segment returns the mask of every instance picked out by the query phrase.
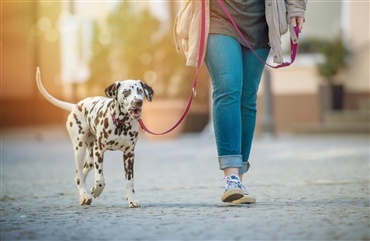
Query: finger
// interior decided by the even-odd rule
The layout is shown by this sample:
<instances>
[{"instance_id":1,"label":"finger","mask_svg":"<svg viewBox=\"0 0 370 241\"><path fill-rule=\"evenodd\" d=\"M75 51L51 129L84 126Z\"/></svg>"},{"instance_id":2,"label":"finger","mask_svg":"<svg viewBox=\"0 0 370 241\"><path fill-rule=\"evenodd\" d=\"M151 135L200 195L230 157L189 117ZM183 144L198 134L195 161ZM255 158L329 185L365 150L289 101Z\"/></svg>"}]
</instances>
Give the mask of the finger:
<instances>
[{"instance_id":1,"label":"finger","mask_svg":"<svg viewBox=\"0 0 370 241\"><path fill-rule=\"evenodd\" d=\"M298 21L298 26L300 30L300 32L303 28L304 23L304 19L303 18L299 18L297 19Z\"/></svg>"},{"instance_id":2,"label":"finger","mask_svg":"<svg viewBox=\"0 0 370 241\"><path fill-rule=\"evenodd\" d=\"M291 21L292 27L296 27L297 25L297 21L296 17L291 17Z\"/></svg>"}]
</instances>

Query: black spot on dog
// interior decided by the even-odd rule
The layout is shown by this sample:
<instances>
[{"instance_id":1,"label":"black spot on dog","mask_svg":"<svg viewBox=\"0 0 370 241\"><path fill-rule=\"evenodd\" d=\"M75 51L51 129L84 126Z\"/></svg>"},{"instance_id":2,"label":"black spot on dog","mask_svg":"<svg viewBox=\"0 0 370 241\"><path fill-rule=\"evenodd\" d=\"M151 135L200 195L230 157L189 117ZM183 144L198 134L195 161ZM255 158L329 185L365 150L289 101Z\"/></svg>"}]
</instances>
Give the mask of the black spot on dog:
<instances>
[{"instance_id":1,"label":"black spot on dog","mask_svg":"<svg viewBox=\"0 0 370 241\"><path fill-rule=\"evenodd\" d=\"M82 134L80 133L84 134L82 130L81 121L80 122L76 114L74 113L73 117L74 117L76 123L79 129L79 134Z\"/></svg>"},{"instance_id":2,"label":"black spot on dog","mask_svg":"<svg viewBox=\"0 0 370 241\"><path fill-rule=\"evenodd\" d=\"M103 157L99 157L98 159L98 163L102 163L103 161Z\"/></svg>"},{"instance_id":3,"label":"black spot on dog","mask_svg":"<svg viewBox=\"0 0 370 241\"><path fill-rule=\"evenodd\" d=\"M110 101L107 105L107 111L111 105L112 105L113 101Z\"/></svg>"},{"instance_id":4,"label":"black spot on dog","mask_svg":"<svg viewBox=\"0 0 370 241\"><path fill-rule=\"evenodd\" d=\"M108 108L106 108L103 114L103 116L107 117L108 116L107 111L108 113Z\"/></svg>"},{"instance_id":5,"label":"black spot on dog","mask_svg":"<svg viewBox=\"0 0 370 241\"><path fill-rule=\"evenodd\" d=\"M89 113L91 113L95 110L97 109L95 107L98 102L99 101L94 101L93 103L92 101L92 106Z\"/></svg>"},{"instance_id":6,"label":"black spot on dog","mask_svg":"<svg viewBox=\"0 0 370 241\"><path fill-rule=\"evenodd\" d=\"M102 105L97 109L97 113L99 113L99 118L103 117L102 116L102 111L101 111L104 105Z\"/></svg>"},{"instance_id":7,"label":"black spot on dog","mask_svg":"<svg viewBox=\"0 0 370 241\"><path fill-rule=\"evenodd\" d=\"M103 136L101 134L98 139L98 144L99 150L103 150L104 145L102 141Z\"/></svg>"},{"instance_id":8,"label":"black spot on dog","mask_svg":"<svg viewBox=\"0 0 370 241\"><path fill-rule=\"evenodd\" d=\"M116 142L113 140L112 140L108 142L107 145L114 145Z\"/></svg>"},{"instance_id":9,"label":"black spot on dog","mask_svg":"<svg viewBox=\"0 0 370 241\"><path fill-rule=\"evenodd\" d=\"M105 118L104 121L104 128L108 128L109 125L108 118Z\"/></svg>"},{"instance_id":10,"label":"black spot on dog","mask_svg":"<svg viewBox=\"0 0 370 241\"><path fill-rule=\"evenodd\" d=\"M98 163L102 163L103 161L103 156L101 156L99 152L96 152L95 155L97 157L98 161Z\"/></svg>"},{"instance_id":11,"label":"black spot on dog","mask_svg":"<svg viewBox=\"0 0 370 241\"><path fill-rule=\"evenodd\" d=\"M133 153L130 153L126 154L127 158L131 158L135 155Z\"/></svg>"},{"instance_id":12,"label":"black spot on dog","mask_svg":"<svg viewBox=\"0 0 370 241\"><path fill-rule=\"evenodd\" d=\"M105 130L107 129L103 129L103 134L105 139L107 139L109 135L107 131Z\"/></svg>"},{"instance_id":13,"label":"black spot on dog","mask_svg":"<svg viewBox=\"0 0 370 241\"><path fill-rule=\"evenodd\" d=\"M96 116L94 120L94 126L98 126L99 122L99 118Z\"/></svg>"}]
</instances>

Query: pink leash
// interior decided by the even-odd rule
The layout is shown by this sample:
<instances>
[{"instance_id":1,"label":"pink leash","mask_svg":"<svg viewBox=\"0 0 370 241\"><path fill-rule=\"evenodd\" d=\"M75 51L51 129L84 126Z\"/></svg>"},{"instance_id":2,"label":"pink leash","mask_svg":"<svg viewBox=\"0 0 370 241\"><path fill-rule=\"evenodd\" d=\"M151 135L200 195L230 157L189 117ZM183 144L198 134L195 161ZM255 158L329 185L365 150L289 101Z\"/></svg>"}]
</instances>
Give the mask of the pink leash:
<instances>
[{"instance_id":1,"label":"pink leash","mask_svg":"<svg viewBox=\"0 0 370 241\"><path fill-rule=\"evenodd\" d=\"M201 24L201 32L200 45L198 59L197 68L193 83L192 89L187 105L182 115L178 121L168 130L160 133L156 133L149 130L145 125L141 119L139 119L139 123L143 131L147 132L153 135L162 135L166 134L170 132L180 125L187 115L191 106L193 99L196 95L196 87L198 79L200 69L202 62L203 56L205 49L205 0L202 0L202 4L201 9L202 7ZM221 0L217 0L222 9L227 16L242 39L248 47L254 54L258 59L268 66L275 69L290 66L295 60L298 49L298 43L294 44L292 40L290 40L291 50L291 58L290 62L285 62L277 66L273 66L267 63L259 56L244 37L233 19ZM299 30L298 26L294 30L298 39L299 34Z\"/></svg>"},{"instance_id":2,"label":"pink leash","mask_svg":"<svg viewBox=\"0 0 370 241\"><path fill-rule=\"evenodd\" d=\"M198 59L197 68L193 83L192 90L186 107L182 115L179 120L175 123L175 125L168 130L161 133L156 133L149 130L145 125L142 120L143 119L139 119L139 123L143 131L145 131L153 135L163 135L168 133L175 129L176 127L180 125L187 115L191 106L193 99L196 95L196 87L200 70L200 69L202 62L202 58L204 53L205 43L205 2L206 1L202 0L202 4L201 9L202 7L201 24L201 32L200 45Z\"/></svg>"}]
</instances>

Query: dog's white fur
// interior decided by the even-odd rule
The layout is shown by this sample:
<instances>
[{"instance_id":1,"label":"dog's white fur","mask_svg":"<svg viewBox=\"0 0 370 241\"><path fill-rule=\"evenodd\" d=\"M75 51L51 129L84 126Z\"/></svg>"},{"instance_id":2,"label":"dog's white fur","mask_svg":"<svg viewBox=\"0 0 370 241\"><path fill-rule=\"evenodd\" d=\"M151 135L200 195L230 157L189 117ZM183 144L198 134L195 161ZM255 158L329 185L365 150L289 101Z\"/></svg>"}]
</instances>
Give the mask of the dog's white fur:
<instances>
[{"instance_id":1,"label":"dog's white fur","mask_svg":"<svg viewBox=\"0 0 370 241\"><path fill-rule=\"evenodd\" d=\"M75 179L79 192L81 205L90 205L92 201L92 197L96 198L101 194L104 188L105 184L103 173L103 162L104 152L108 150L119 150L123 151L126 186L126 199L129 207L140 207L139 202L135 199L134 182L134 151L138 135L138 120L141 116L141 112L144 96L151 102L153 94L152 88L139 80L132 80L118 81L106 88L105 91L107 97L91 97L83 100L76 104L65 102L57 99L48 93L42 84L39 67L37 68L36 75L36 79L37 85L41 93L49 102L62 109L70 111L66 125L69 135L73 145L76 164L76 175ZM90 193L87 190L85 181L88 174L94 167L95 173L95 182Z\"/></svg>"}]
</instances>

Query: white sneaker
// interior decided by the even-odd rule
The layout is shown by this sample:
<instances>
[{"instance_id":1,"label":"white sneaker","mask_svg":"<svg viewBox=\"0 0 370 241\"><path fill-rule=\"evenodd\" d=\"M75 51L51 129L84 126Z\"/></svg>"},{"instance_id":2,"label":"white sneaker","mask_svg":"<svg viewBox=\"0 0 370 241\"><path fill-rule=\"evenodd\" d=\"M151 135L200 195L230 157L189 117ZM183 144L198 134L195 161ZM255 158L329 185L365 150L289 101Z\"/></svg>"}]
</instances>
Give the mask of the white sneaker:
<instances>
[{"instance_id":1,"label":"white sneaker","mask_svg":"<svg viewBox=\"0 0 370 241\"><path fill-rule=\"evenodd\" d=\"M241 185L241 189L243 190L244 196L241 198L237 200L232 201L232 203L237 204L251 204L256 203L256 198L250 195L247 190L245 186L242 183Z\"/></svg>"},{"instance_id":2,"label":"white sneaker","mask_svg":"<svg viewBox=\"0 0 370 241\"><path fill-rule=\"evenodd\" d=\"M226 177L226 180L225 191L221 198L223 202L232 202L236 200L240 199L244 197L244 193L242 189L242 185L238 176L234 174L231 175Z\"/></svg>"}]
</instances>

